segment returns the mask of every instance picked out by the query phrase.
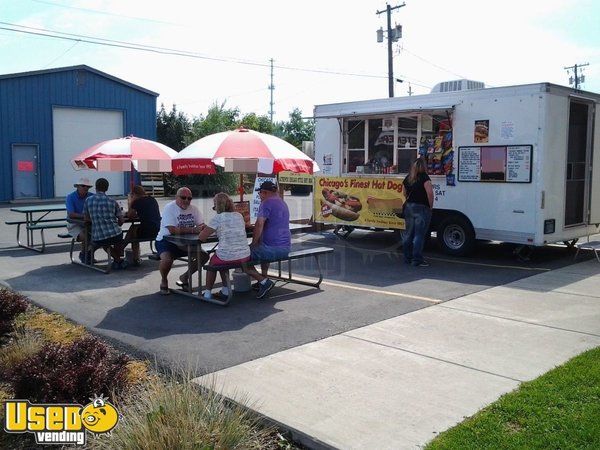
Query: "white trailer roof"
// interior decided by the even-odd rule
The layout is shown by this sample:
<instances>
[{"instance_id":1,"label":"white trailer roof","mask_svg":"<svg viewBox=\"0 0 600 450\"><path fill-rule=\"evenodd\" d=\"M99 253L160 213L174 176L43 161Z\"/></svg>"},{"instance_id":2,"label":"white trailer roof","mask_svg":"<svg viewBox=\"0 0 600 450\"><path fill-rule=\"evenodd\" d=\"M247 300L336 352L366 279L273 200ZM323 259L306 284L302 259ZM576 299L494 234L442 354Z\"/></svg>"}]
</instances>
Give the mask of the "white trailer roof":
<instances>
[{"instance_id":1,"label":"white trailer roof","mask_svg":"<svg viewBox=\"0 0 600 450\"><path fill-rule=\"evenodd\" d=\"M514 95L539 92L559 92L565 95L579 96L597 101L600 100L599 94L577 90L562 86L545 83L533 84L450 92L436 93L414 96L388 98L319 105L315 106L314 113L314 118L333 118L409 112L424 112L449 109L468 100L483 96L485 97L497 95Z\"/></svg>"}]
</instances>

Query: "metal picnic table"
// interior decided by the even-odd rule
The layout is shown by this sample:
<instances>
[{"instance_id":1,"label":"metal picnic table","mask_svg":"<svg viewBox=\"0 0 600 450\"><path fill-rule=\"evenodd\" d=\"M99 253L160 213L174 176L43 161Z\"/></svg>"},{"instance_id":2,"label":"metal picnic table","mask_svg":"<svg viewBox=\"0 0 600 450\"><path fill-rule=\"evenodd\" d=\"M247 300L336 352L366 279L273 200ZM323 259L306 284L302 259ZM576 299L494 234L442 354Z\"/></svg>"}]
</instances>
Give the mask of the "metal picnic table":
<instances>
[{"instance_id":1,"label":"metal picnic table","mask_svg":"<svg viewBox=\"0 0 600 450\"><path fill-rule=\"evenodd\" d=\"M28 206L21 206L10 208L11 211L25 214L25 221L6 221L7 224L17 224L17 242L18 246L39 252L44 252L45 248L44 230L51 228L59 228L66 227L65 215L59 218L47 218L48 215L55 212L65 212L66 208L65 204L43 204ZM41 233L41 248L35 247L34 233L38 229ZM26 245L20 241L20 228L23 223L26 229Z\"/></svg>"}]
</instances>

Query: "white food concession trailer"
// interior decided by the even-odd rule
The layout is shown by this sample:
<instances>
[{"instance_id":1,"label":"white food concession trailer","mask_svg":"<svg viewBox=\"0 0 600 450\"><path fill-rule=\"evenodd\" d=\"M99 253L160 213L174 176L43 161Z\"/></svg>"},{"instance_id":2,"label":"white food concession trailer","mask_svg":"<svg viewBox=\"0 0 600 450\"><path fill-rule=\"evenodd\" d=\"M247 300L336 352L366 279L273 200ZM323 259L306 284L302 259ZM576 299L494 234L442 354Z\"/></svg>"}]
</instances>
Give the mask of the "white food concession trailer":
<instances>
[{"instance_id":1,"label":"white food concession trailer","mask_svg":"<svg viewBox=\"0 0 600 450\"><path fill-rule=\"evenodd\" d=\"M415 158L421 156L426 159L435 194L431 231L436 231L441 247L450 254L463 254L470 250L476 239L491 240L534 246L558 242L571 242L599 231L600 217L600 95L547 83L433 93L425 95L322 105L315 106L315 159L322 169L314 182L314 218L316 222L336 225L349 230L358 227L402 230L404 224L401 214L404 198L401 182Z\"/></svg>"}]
</instances>

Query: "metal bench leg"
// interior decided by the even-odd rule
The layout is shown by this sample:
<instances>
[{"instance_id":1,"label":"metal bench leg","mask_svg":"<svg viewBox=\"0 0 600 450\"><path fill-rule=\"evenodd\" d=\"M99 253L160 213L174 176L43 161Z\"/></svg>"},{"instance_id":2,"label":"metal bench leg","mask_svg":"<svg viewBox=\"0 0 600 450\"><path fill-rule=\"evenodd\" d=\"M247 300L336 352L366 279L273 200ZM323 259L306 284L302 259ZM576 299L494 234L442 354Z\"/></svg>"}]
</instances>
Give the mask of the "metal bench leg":
<instances>
[{"instance_id":1,"label":"metal bench leg","mask_svg":"<svg viewBox=\"0 0 600 450\"><path fill-rule=\"evenodd\" d=\"M42 243L40 252L43 253L45 250L45 241L44 230L43 228L39 231L41 231L41 239Z\"/></svg>"},{"instance_id":2,"label":"metal bench leg","mask_svg":"<svg viewBox=\"0 0 600 450\"><path fill-rule=\"evenodd\" d=\"M20 230L21 224L17 224L17 243L19 247L24 248L35 251L41 253L44 251L45 244L44 240L43 229L41 230L42 234L42 245L41 249L33 247L33 230L26 230L27 240L27 244L22 243L20 240Z\"/></svg>"},{"instance_id":3,"label":"metal bench leg","mask_svg":"<svg viewBox=\"0 0 600 450\"><path fill-rule=\"evenodd\" d=\"M317 267L319 275L319 278L316 284L316 286L318 289L323 279L323 276L322 271L320 266L319 261L318 255L314 255L315 261L315 263Z\"/></svg>"},{"instance_id":4,"label":"metal bench leg","mask_svg":"<svg viewBox=\"0 0 600 450\"><path fill-rule=\"evenodd\" d=\"M321 283L323 279L323 275L320 267L318 259L318 255L313 255L316 261L317 266L319 273L319 279L315 282L294 279L292 276L291 260L287 259L288 265L288 276L286 277L281 276L281 271L278 276L269 276L270 279L285 282L290 282L295 284L299 284L308 286L318 288ZM280 263L282 261L277 261Z\"/></svg>"}]
</instances>

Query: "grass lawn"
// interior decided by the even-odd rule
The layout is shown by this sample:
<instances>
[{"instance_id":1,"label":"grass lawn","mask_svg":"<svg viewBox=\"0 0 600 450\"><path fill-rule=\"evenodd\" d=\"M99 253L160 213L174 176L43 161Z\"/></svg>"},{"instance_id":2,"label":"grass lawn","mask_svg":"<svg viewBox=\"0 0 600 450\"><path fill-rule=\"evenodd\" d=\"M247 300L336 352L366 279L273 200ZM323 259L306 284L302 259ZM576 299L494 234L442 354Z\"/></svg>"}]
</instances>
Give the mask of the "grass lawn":
<instances>
[{"instance_id":1,"label":"grass lawn","mask_svg":"<svg viewBox=\"0 0 600 450\"><path fill-rule=\"evenodd\" d=\"M522 384L519 389L503 396L497 401L475 415L449 430L441 434L426 447L427 450L450 449L600 449L600 346L582 354L538 378Z\"/></svg>"}]
</instances>

